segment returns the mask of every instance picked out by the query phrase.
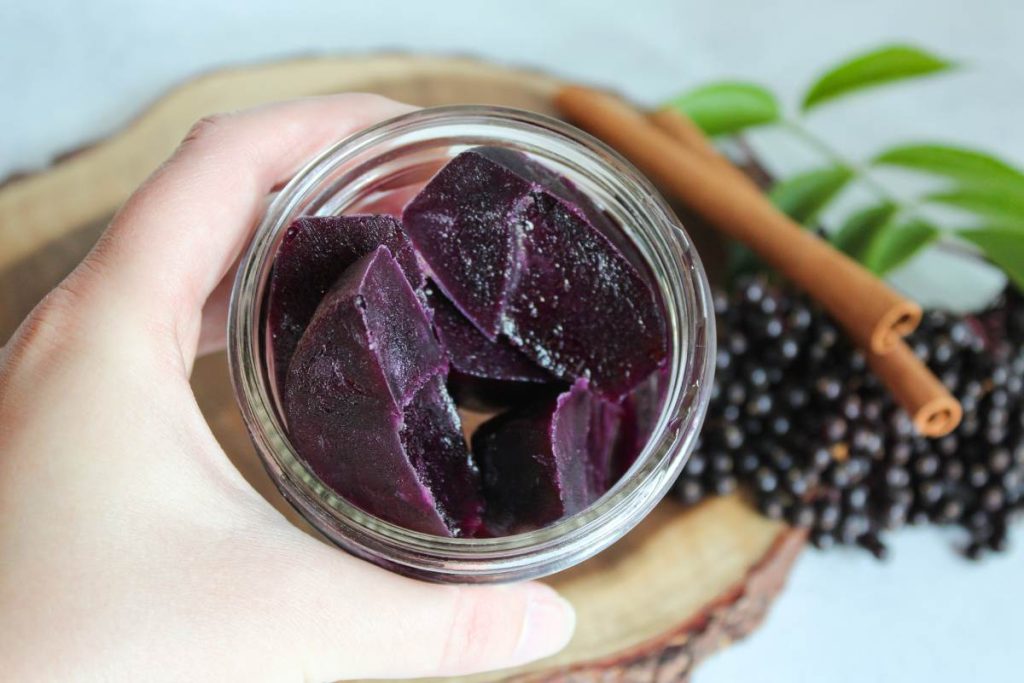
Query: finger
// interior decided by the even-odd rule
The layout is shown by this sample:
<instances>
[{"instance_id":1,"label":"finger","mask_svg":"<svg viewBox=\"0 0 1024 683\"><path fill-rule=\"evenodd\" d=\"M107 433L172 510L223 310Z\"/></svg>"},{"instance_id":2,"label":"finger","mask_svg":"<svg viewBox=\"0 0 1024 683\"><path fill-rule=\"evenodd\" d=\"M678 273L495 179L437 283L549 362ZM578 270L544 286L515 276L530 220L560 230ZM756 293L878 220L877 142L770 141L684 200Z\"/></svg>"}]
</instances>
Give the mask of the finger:
<instances>
[{"instance_id":1,"label":"finger","mask_svg":"<svg viewBox=\"0 0 1024 683\"><path fill-rule=\"evenodd\" d=\"M436 585L405 578L352 558L305 536L312 549L297 572L286 572L291 589L281 600L290 606L293 642L282 643L288 654L301 656L306 679L327 681L341 678L445 676L468 674L520 665L559 651L567 644L575 624L575 614L569 603L544 584L529 583L501 586ZM275 572L275 586L282 587L281 573Z\"/></svg>"},{"instance_id":2,"label":"finger","mask_svg":"<svg viewBox=\"0 0 1024 683\"><path fill-rule=\"evenodd\" d=\"M187 368L195 355L204 304L235 261L263 210L266 195L327 145L372 123L409 111L410 107L377 96L348 94L296 101L205 119L195 126L172 157L128 200L100 241L83 271L100 274L108 294L113 293L118 311L162 333L169 332L179 347Z\"/></svg>"}]
</instances>

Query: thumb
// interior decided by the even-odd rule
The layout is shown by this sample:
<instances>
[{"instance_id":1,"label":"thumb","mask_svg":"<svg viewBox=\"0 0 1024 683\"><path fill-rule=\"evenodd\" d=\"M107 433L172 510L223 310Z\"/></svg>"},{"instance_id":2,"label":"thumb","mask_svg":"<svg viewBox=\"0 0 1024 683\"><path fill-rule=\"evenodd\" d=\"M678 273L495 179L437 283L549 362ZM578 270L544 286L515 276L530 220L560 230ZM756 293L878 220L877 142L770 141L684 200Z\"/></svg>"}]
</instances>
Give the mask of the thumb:
<instances>
[{"instance_id":1,"label":"thumb","mask_svg":"<svg viewBox=\"0 0 1024 683\"><path fill-rule=\"evenodd\" d=\"M286 629L295 638L286 651L294 657L299 652L301 670L307 680L331 681L343 678L377 678L461 675L515 666L556 653L568 643L574 629L575 615L572 606L549 587L536 582L496 586L442 585L426 583L394 574L345 554L303 535L308 555L290 575L291 595L281 596L296 628ZM274 582L276 589L283 588L279 573Z\"/></svg>"}]
</instances>

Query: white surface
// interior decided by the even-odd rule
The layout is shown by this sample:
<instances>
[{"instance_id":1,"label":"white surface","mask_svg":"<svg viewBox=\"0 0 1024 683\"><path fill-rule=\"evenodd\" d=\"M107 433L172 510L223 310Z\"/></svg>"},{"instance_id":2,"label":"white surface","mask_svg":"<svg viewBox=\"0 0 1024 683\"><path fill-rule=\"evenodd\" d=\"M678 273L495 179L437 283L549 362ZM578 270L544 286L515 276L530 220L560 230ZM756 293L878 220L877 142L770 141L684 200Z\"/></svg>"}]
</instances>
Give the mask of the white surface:
<instances>
[{"instance_id":1,"label":"white surface","mask_svg":"<svg viewBox=\"0 0 1024 683\"><path fill-rule=\"evenodd\" d=\"M504 62L545 68L570 77L615 87L644 102L653 104L701 81L736 76L770 84L792 103L820 67L851 52L891 40L910 39L954 57L970 66L960 73L828 107L813 115L812 125L852 155L866 155L887 143L918 138L968 142L1024 163L1024 78L1020 37L1024 24L1024 4L1018 0L863 0L856 2L777 0L559 2L333 1L236 0L221 2L177 2L6 0L0 7L0 174L39 167L58 152L115 130L170 85L217 66L302 54L395 49L478 55ZM1014 552L974 567L950 552L950 539L936 532L903 532L893 537L894 560L880 565L859 552L806 553L764 627L750 639L713 658L698 671L697 683L744 681L1019 681L1024 679L1020 622L1024 609L1024 535L1017 529ZM980 280L952 280L941 297L977 293ZM812 160L785 150L779 164L793 169Z\"/></svg>"}]
</instances>

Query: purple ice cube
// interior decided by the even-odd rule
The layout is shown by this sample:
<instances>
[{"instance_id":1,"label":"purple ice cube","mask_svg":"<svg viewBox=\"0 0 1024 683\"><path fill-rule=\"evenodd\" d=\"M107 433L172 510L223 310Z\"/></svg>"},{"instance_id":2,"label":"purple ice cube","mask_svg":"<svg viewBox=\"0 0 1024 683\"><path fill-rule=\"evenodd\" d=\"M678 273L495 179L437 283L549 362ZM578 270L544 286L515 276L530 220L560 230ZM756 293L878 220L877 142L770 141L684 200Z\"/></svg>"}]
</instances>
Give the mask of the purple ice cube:
<instances>
[{"instance_id":1,"label":"purple ice cube","mask_svg":"<svg viewBox=\"0 0 1024 683\"><path fill-rule=\"evenodd\" d=\"M645 447L658 421L668 384L668 367L663 367L651 374L628 394L622 401L620 417L619 432L616 437L611 458L610 479L613 483L623 476L633 464Z\"/></svg>"},{"instance_id":2,"label":"purple ice cube","mask_svg":"<svg viewBox=\"0 0 1024 683\"><path fill-rule=\"evenodd\" d=\"M286 377L285 408L289 437L300 455L327 486L365 511L409 529L445 536L470 534L479 524L481 503L478 491L478 477L462 437L458 418L443 386L448 361L433 335L425 309L388 248L382 246L354 262L319 304L296 348Z\"/></svg>"},{"instance_id":3,"label":"purple ice cube","mask_svg":"<svg viewBox=\"0 0 1024 683\"><path fill-rule=\"evenodd\" d=\"M495 339L501 328L505 294L514 273L515 242L519 236L515 226L521 203L529 194L532 184L471 149L459 155L440 170L403 211L403 221L410 238L433 273L435 280L448 297L461 309L488 338Z\"/></svg>"},{"instance_id":4,"label":"purple ice cube","mask_svg":"<svg viewBox=\"0 0 1024 683\"><path fill-rule=\"evenodd\" d=\"M616 398L626 393L664 361L666 345L663 320L651 291L633 267L607 239L551 195L535 194L533 202L523 210L529 236L524 239L516 288L507 297L503 330L516 347L562 378L588 377L596 389Z\"/></svg>"},{"instance_id":5,"label":"purple ice cube","mask_svg":"<svg viewBox=\"0 0 1024 683\"><path fill-rule=\"evenodd\" d=\"M606 237L649 282L651 278L648 267L634 245L611 215L599 207L572 181L525 155L506 148L482 148L477 148L481 154L495 162L503 165L519 175L539 185L562 200L568 208L576 210L580 215Z\"/></svg>"},{"instance_id":6,"label":"purple ice cube","mask_svg":"<svg viewBox=\"0 0 1024 683\"><path fill-rule=\"evenodd\" d=\"M522 403L548 391L550 383L563 386L555 377L528 358L503 338L489 339L481 332L435 287L428 285L425 290L427 301L433 312L434 329L440 342L447 352L451 367L448 385L459 404L483 410Z\"/></svg>"},{"instance_id":7,"label":"purple ice cube","mask_svg":"<svg viewBox=\"0 0 1024 683\"><path fill-rule=\"evenodd\" d=\"M588 377L596 389L614 398L624 395L663 361L666 351L664 322L651 287L616 246L593 223L607 218L588 201L586 211L568 199L584 197L572 184L558 182L559 176L516 151L477 147L454 158L406 208L402 216L405 228L442 290L463 314L492 340L500 333L532 360L565 381Z\"/></svg>"},{"instance_id":8,"label":"purple ice cube","mask_svg":"<svg viewBox=\"0 0 1024 683\"><path fill-rule=\"evenodd\" d=\"M567 391L554 399L503 413L481 425L473 436L473 450L481 471L486 506L485 525L488 533L498 536L538 529L582 510L598 499L605 491L607 480L596 471L604 466L607 453L599 438L591 439L593 426L600 421L595 412L605 400L589 390L587 380L581 378Z\"/></svg>"},{"instance_id":9,"label":"purple ice cube","mask_svg":"<svg viewBox=\"0 0 1024 683\"><path fill-rule=\"evenodd\" d=\"M595 396L593 400L588 438L587 476L590 490L599 496L611 488L618 477L613 471L616 467L616 457L619 445L624 412L622 404L614 402Z\"/></svg>"},{"instance_id":10,"label":"purple ice cube","mask_svg":"<svg viewBox=\"0 0 1024 683\"><path fill-rule=\"evenodd\" d=\"M358 259L381 245L387 245L399 262L410 282L418 289L424 282L413 250L396 217L381 215L354 215L346 216L299 217L288 227L276 257L270 277L268 300L268 322L273 353L274 374L282 391L289 362L300 337L322 298L344 271Z\"/></svg>"},{"instance_id":11,"label":"purple ice cube","mask_svg":"<svg viewBox=\"0 0 1024 683\"><path fill-rule=\"evenodd\" d=\"M406 455L419 475L421 481L432 493L449 529L454 536L470 536L481 526L483 509L478 472L466 445L461 428L461 422L455 406L445 387L444 375L437 375L420 389L405 408L401 439Z\"/></svg>"},{"instance_id":12,"label":"purple ice cube","mask_svg":"<svg viewBox=\"0 0 1024 683\"><path fill-rule=\"evenodd\" d=\"M554 377L515 348L505 339L490 340L482 333L440 292L428 285L425 291L427 300L433 311L434 324L438 337L448 354L453 370L477 377L511 381L541 383L554 381Z\"/></svg>"}]
</instances>

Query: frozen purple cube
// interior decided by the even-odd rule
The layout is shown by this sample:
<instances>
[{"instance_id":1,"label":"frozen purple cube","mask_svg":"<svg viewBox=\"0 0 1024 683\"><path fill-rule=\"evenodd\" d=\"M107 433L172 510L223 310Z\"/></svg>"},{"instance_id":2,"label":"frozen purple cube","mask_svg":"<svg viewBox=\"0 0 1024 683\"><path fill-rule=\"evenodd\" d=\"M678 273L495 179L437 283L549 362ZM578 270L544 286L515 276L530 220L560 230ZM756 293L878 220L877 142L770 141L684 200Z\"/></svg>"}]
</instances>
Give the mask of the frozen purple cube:
<instances>
[{"instance_id":1,"label":"frozen purple cube","mask_svg":"<svg viewBox=\"0 0 1024 683\"><path fill-rule=\"evenodd\" d=\"M289 436L298 452L325 484L357 506L378 517L413 530L445 536L469 534L479 525L480 509L477 474L463 440L458 418L442 385L448 362L433 334L425 309L389 250L382 246L354 262L319 304L296 348L288 370L284 401Z\"/></svg>"},{"instance_id":2,"label":"frozen purple cube","mask_svg":"<svg viewBox=\"0 0 1024 683\"><path fill-rule=\"evenodd\" d=\"M484 410L522 403L548 390L548 385L561 383L555 377L528 358L503 338L489 339L481 332L435 287L428 285L425 290L427 301L432 311L435 333L448 355L450 364L449 387L459 404L477 409Z\"/></svg>"},{"instance_id":3,"label":"frozen purple cube","mask_svg":"<svg viewBox=\"0 0 1024 683\"><path fill-rule=\"evenodd\" d=\"M526 155L506 148L490 147L479 147L474 150L494 162L503 165L511 171L544 189L563 201L567 207L576 211L587 221L610 240L613 244L646 279L650 282L650 275L646 264L634 245L611 215L593 202L589 196L570 180Z\"/></svg>"},{"instance_id":4,"label":"frozen purple cube","mask_svg":"<svg viewBox=\"0 0 1024 683\"><path fill-rule=\"evenodd\" d=\"M448 354L453 370L466 374L483 378L521 382L541 383L554 381L554 377L515 348L505 339L490 340L481 332L440 292L428 285L425 292L433 313L434 326L438 337Z\"/></svg>"},{"instance_id":5,"label":"frozen purple cube","mask_svg":"<svg viewBox=\"0 0 1024 683\"><path fill-rule=\"evenodd\" d=\"M458 309L492 340L501 334L532 360L565 381L587 377L597 390L615 398L625 394L664 360L666 349L664 322L650 285L594 222L607 219L590 201L585 210L569 199L584 199L576 188L536 162L514 151L477 147L454 158L405 209L402 222L437 283Z\"/></svg>"},{"instance_id":6,"label":"frozen purple cube","mask_svg":"<svg viewBox=\"0 0 1024 683\"><path fill-rule=\"evenodd\" d=\"M616 436L610 463L610 479L613 483L623 476L633 464L645 447L658 421L668 384L668 367L663 367L651 374L631 391L621 402L620 411L619 432Z\"/></svg>"},{"instance_id":7,"label":"frozen purple cube","mask_svg":"<svg viewBox=\"0 0 1024 683\"><path fill-rule=\"evenodd\" d=\"M588 487L598 496L609 490L618 478L615 473L624 413L622 404L595 396L593 400L587 447L588 452L587 465Z\"/></svg>"},{"instance_id":8,"label":"frozen purple cube","mask_svg":"<svg viewBox=\"0 0 1024 683\"><path fill-rule=\"evenodd\" d=\"M524 209L524 219L530 228L523 242L517 286L506 298L504 332L517 347L556 375L565 378L587 377L602 393L619 398L661 364L666 354L664 323L650 288L620 252L602 235L552 195L536 194L532 203Z\"/></svg>"},{"instance_id":9,"label":"frozen purple cube","mask_svg":"<svg viewBox=\"0 0 1024 683\"><path fill-rule=\"evenodd\" d=\"M604 465L605 452L594 453L591 432L596 420L595 409L604 400L588 389L587 379L576 381L569 390L552 400L503 413L481 425L473 436L473 450L481 471L486 508L485 522L488 533L498 536L538 529L582 510L598 499L605 492L606 478L595 471Z\"/></svg>"},{"instance_id":10,"label":"frozen purple cube","mask_svg":"<svg viewBox=\"0 0 1024 683\"><path fill-rule=\"evenodd\" d=\"M563 201L567 207L578 212L581 216L612 242L615 247L628 259L630 263L649 279L647 265L639 254L635 246L624 233L616 221L605 211L598 206L570 180L527 156L516 151L505 148L488 148L482 147L477 149L481 154L495 162L503 165L519 175L540 186Z\"/></svg>"},{"instance_id":11,"label":"frozen purple cube","mask_svg":"<svg viewBox=\"0 0 1024 683\"><path fill-rule=\"evenodd\" d=\"M473 150L459 155L445 166L403 210L403 221L410 238L442 290L488 338L495 339L501 329L505 295L515 271L516 241L520 235L515 226L521 203L529 195L531 183Z\"/></svg>"},{"instance_id":12,"label":"frozen purple cube","mask_svg":"<svg viewBox=\"0 0 1024 683\"><path fill-rule=\"evenodd\" d=\"M424 282L413 249L396 218L384 215L354 215L350 216L314 216L297 218L288 228L276 256L270 278L268 301L268 320L274 364L274 373L282 390L290 359L305 328L321 300L342 273L358 259L385 244L397 259L410 282L418 289Z\"/></svg>"},{"instance_id":13,"label":"frozen purple cube","mask_svg":"<svg viewBox=\"0 0 1024 683\"><path fill-rule=\"evenodd\" d=\"M478 471L467 448L456 407L446 389L444 375L437 375L425 384L413 397L404 410L404 421L400 436L406 455L418 474L421 482L433 493L436 504L452 536L471 536L481 526L483 508Z\"/></svg>"}]
</instances>

